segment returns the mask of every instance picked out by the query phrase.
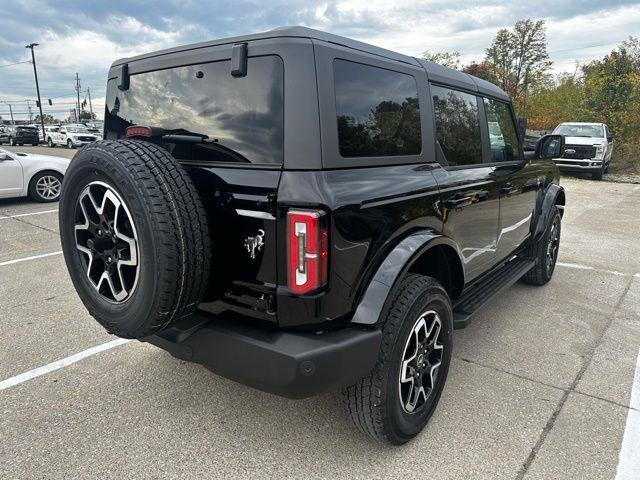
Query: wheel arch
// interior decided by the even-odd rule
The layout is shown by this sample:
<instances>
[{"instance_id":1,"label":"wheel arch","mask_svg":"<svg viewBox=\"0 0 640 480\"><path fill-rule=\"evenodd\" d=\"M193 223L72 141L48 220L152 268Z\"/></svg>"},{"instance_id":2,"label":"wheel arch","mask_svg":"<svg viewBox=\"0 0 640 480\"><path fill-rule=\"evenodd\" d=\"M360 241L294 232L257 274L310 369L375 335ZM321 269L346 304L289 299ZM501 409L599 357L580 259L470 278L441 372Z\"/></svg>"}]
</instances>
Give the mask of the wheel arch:
<instances>
[{"instance_id":1,"label":"wheel arch","mask_svg":"<svg viewBox=\"0 0 640 480\"><path fill-rule=\"evenodd\" d=\"M428 230L424 230L411 234L400 241L381 263L365 291L359 303L351 320L354 324L371 325L378 324L385 316L389 309L391 300L406 273L416 273L433 277L441 283L449 295L453 297L462 290L464 283L464 269L457 244L451 239L438 233Z\"/></svg>"},{"instance_id":2,"label":"wheel arch","mask_svg":"<svg viewBox=\"0 0 640 480\"><path fill-rule=\"evenodd\" d=\"M555 206L559 209L561 216L564 214L564 208L566 201L566 196L564 188L558 184L552 183L547 189L542 200L537 220L533 229L533 238L537 240L543 235L553 207Z\"/></svg>"},{"instance_id":3,"label":"wheel arch","mask_svg":"<svg viewBox=\"0 0 640 480\"><path fill-rule=\"evenodd\" d=\"M43 168L30 173L29 180L25 184L25 191L27 195L31 188L32 184L37 176L42 173L52 173L58 175L64 180L64 173L58 170L51 168Z\"/></svg>"}]
</instances>

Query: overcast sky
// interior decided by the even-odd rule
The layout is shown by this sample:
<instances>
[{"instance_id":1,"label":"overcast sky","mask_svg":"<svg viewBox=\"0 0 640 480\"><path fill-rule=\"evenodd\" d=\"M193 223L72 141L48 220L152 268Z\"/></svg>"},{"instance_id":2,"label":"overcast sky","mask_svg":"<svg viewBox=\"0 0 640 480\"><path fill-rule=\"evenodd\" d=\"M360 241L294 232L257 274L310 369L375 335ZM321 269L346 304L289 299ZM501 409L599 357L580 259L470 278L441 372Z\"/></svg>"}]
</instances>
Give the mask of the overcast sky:
<instances>
[{"instance_id":1,"label":"overcast sky","mask_svg":"<svg viewBox=\"0 0 640 480\"><path fill-rule=\"evenodd\" d=\"M546 19L549 52L554 63L553 71L574 70L576 62L586 62L602 56L630 35L640 36L640 2L624 1L579 1L543 0L514 2L441 0L425 1L402 0L298 1L272 0L261 1L167 0L161 2L128 0L92 1L3 0L0 16L0 101L11 101L17 118L23 118L27 109L25 99L35 98L32 66L27 63L11 66L5 65L29 60L29 52L23 46L37 41L36 56L42 97L53 98L54 107L45 106L45 110L61 118L66 117L74 97L75 72L79 72L84 97L88 86L91 90L94 108L102 117L107 68L114 59L183 44L266 30L283 25L304 25L342 35L415 56L425 51L460 51L464 63L483 58L485 50L499 28L511 26L518 18ZM8 119L8 107L0 102L0 115Z\"/></svg>"}]
</instances>

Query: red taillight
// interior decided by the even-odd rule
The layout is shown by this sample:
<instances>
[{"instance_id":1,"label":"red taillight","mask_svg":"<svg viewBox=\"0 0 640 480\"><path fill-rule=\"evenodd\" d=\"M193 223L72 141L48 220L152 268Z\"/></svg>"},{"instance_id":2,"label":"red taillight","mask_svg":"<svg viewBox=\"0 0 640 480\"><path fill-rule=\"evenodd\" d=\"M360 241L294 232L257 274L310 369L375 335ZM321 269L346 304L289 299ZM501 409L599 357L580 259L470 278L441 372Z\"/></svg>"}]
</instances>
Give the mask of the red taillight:
<instances>
[{"instance_id":1,"label":"red taillight","mask_svg":"<svg viewBox=\"0 0 640 480\"><path fill-rule=\"evenodd\" d=\"M327 281L328 248L327 231L324 212L318 211L292 210L288 212L287 220L288 280L289 291L294 294L305 294L316 290L325 285Z\"/></svg>"},{"instance_id":2,"label":"red taillight","mask_svg":"<svg viewBox=\"0 0 640 480\"><path fill-rule=\"evenodd\" d=\"M125 135L127 137L143 136L144 137L151 137L152 133L151 128L142 126L131 126L126 128Z\"/></svg>"}]
</instances>

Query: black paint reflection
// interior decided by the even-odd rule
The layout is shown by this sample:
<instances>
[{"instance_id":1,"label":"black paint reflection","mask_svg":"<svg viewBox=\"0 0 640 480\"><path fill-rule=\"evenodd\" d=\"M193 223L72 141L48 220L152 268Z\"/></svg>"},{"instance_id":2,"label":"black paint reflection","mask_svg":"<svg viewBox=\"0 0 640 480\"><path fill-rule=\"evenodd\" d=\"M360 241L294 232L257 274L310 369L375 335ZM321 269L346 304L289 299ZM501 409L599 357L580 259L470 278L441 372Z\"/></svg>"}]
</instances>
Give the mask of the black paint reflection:
<instances>
[{"instance_id":1,"label":"black paint reflection","mask_svg":"<svg viewBox=\"0 0 640 480\"><path fill-rule=\"evenodd\" d=\"M228 162L247 162L265 164L281 164L283 155L284 85L282 60L277 56L255 57L248 60L247 76L239 78L231 77L229 60L199 65L180 67L130 76L130 90L118 91L114 82L110 82L107 94L106 130L108 134L115 131L115 137L122 137L127 126L140 125L165 129L165 133L201 136L206 139L201 143L166 145L177 158L191 160L206 160Z\"/></svg>"},{"instance_id":2,"label":"black paint reflection","mask_svg":"<svg viewBox=\"0 0 640 480\"><path fill-rule=\"evenodd\" d=\"M477 164L482 163L482 149L477 100L475 96L465 93L433 85L431 90L433 97L436 125L436 136L438 144L437 155L443 155L446 162L449 166Z\"/></svg>"},{"instance_id":3,"label":"black paint reflection","mask_svg":"<svg viewBox=\"0 0 640 480\"><path fill-rule=\"evenodd\" d=\"M386 156L419 154L421 150L421 137L420 116L416 83L412 76L384 69L336 59L334 66L337 117L340 153L344 157Z\"/></svg>"}]
</instances>

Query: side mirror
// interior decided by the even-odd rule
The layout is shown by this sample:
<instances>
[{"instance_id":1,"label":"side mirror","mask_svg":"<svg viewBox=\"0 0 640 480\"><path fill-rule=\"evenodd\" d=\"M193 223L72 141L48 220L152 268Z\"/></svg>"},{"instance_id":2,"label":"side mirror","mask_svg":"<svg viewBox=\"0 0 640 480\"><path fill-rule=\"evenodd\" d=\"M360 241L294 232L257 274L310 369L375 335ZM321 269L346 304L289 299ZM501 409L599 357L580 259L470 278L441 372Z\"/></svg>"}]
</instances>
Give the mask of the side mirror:
<instances>
[{"instance_id":1,"label":"side mirror","mask_svg":"<svg viewBox=\"0 0 640 480\"><path fill-rule=\"evenodd\" d=\"M8 154L4 153L0 153L0 161L4 161L12 159L11 158Z\"/></svg>"},{"instance_id":2,"label":"side mirror","mask_svg":"<svg viewBox=\"0 0 640 480\"><path fill-rule=\"evenodd\" d=\"M563 135L557 135L551 134L549 135L545 135L539 138L536 145L535 154L534 159L545 159L560 158L564 151L565 139Z\"/></svg>"},{"instance_id":3,"label":"side mirror","mask_svg":"<svg viewBox=\"0 0 640 480\"><path fill-rule=\"evenodd\" d=\"M518 131L519 137L521 142L523 142L525 137L527 124L526 118L522 117L518 117L517 120Z\"/></svg>"},{"instance_id":4,"label":"side mirror","mask_svg":"<svg viewBox=\"0 0 640 480\"><path fill-rule=\"evenodd\" d=\"M609 143L613 141L614 139L613 135L609 135L608 137L607 135L607 140Z\"/></svg>"}]
</instances>

